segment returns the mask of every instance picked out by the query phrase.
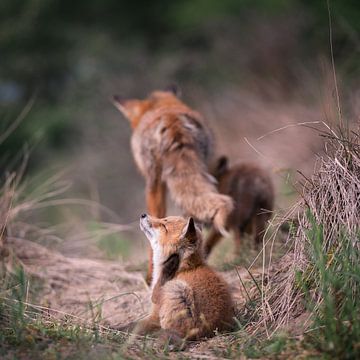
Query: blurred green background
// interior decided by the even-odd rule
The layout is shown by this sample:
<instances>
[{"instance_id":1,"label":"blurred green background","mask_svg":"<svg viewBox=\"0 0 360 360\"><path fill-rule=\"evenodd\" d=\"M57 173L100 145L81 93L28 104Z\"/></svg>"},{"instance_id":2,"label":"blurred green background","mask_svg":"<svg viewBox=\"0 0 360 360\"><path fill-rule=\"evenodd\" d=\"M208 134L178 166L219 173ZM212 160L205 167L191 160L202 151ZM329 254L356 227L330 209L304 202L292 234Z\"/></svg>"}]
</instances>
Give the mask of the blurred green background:
<instances>
[{"instance_id":1,"label":"blurred green background","mask_svg":"<svg viewBox=\"0 0 360 360\"><path fill-rule=\"evenodd\" d=\"M299 123L336 119L336 101L329 45L329 26L327 2L322 0L155 0L151 1L99 0L1 0L0 8L0 134L13 125L25 110L25 115L11 135L0 140L0 158L1 176L18 167L25 153L30 153L27 169L28 174L41 177L44 172L67 170L67 178L73 183L72 194L99 202L118 214L117 220L101 213L94 217L99 220L128 223L136 220L139 213L144 212L143 181L135 168L129 146L130 128L108 99L116 92L124 96L143 97L152 90L173 83L179 84L185 101L204 114L215 131L218 142L218 153L227 153L234 162L240 159L256 160L270 167L273 171L278 191L278 207L285 205L288 192L287 179L297 168L306 174L312 171L316 153L323 144L309 129L292 128L258 140L278 128ZM330 0L334 56L341 95L343 117L357 120L359 114L360 30L360 2L353 0Z\"/></svg>"},{"instance_id":2,"label":"blurred green background","mask_svg":"<svg viewBox=\"0 0 360 360\"><path fill-rule=\"evenodd\" d=\"M167 85L165 81L171 82L200 84L204 87L215 86L220 82L232 83L246 80L246 76L257 75L264 77L283 76L280 80L287 82L296 78L296 63L311 63L319 54L329 54L329 30L326 0L179 0L130 1L120 0L2 0L0 6L0 96L2 127L13 120L29 98L36 95L36 102L26 122L21 125L19 131L1 146L1 152L15 154L24 143L42 140L46 149L58 150L69 145L81 136L74 114L82 106L89 107L89 98L93 99L99 91L102 79L111 73L121 85L123 77L134 74L134 81L130 81L120 90L127 95L143 95L152 88ZM335 61L340 70L347 75L346 80L351 81L359 70L360 3L355 0L329 0L333 19L333 40ZM162 58L166 59L162 65L166 74L159 79L153 77L155 63L161 63ZM38 153L33 160L32 166L41 161L42 155ZM270 34L279 32L279 27L283 32L283 38ZM261 38L258 34L262 27L268 28ZM264 47L263 51L254 51L255 47ZM287 36L292 37L290 45ZM278 54L273 54L275 47Z\"/></svg>"}]
</instances>

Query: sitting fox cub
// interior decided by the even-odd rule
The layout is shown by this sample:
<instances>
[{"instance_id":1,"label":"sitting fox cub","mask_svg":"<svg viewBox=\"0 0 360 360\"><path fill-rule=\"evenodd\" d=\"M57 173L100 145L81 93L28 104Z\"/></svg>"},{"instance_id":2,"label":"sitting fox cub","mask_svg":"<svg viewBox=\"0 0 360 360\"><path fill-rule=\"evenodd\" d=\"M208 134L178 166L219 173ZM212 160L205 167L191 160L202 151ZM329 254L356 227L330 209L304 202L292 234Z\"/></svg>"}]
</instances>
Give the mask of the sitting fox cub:
<instances>
[{"instance_id":1,"label":"sitting fox cub","mask_svg":"<svg viewBox=\"0 0 360 360\"><path fill-rule=\"evenodd\" d=\"M159 219L143 214L140 220L140 227L150 242L153 252L153 258L154 270L152 284L152 307L150 315L135 326L135 334L142 335L155 332L170 339L177 338L188 340L193 340L213 336L215 330L221 331L230 328L233 322L234 311L231 296L226 282L209 267L204 261L202 253L202 235L196 227L192 218L187 221L181 217L170 217Z\"/></svg>"}]
</instances>

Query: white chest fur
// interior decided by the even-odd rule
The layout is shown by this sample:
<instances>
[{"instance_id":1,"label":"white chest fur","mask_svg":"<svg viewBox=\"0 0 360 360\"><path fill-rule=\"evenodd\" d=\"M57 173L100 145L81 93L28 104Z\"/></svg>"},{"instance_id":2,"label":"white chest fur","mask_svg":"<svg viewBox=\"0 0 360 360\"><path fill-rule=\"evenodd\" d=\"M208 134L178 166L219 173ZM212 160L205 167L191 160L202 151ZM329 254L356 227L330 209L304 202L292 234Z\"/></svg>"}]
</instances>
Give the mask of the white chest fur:
<instances>
[{"instance_id":1,"label":"white chest fur","mask_svg":"<svg viewBox=\"0 0 360 360\"><path fill-rule=\"evenodd\" d=\"M153 277L151 287L152 290L159 279L161 270L161 263L160 265L161 257L161 251L160 247L155 245L154 247L153 245Z\"/></svg>"}]
</instances>

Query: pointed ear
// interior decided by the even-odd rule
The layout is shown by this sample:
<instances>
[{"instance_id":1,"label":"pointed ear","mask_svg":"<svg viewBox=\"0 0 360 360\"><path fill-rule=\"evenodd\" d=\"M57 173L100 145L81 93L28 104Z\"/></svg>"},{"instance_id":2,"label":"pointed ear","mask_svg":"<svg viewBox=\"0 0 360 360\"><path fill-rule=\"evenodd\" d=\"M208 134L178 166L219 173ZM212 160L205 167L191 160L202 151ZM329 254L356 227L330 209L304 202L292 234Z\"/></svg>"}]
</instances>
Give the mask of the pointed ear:
<instances>
[{"instance_id":1,"label":"pointed ear","mask_svg":"<svg viewBox=\"0 0 360 360\"><path fill-rule=\"evenodd\" d=\"M126 116L126 113L124 105L125 99L122 97L118 95L113 95L112 100L113 105L124 115Z\"/></svg>"},{"instance_id":2,"label":"pointed ear","mask_svg":"<svg viewBox=\"0 0 360 360\"><path fill-rule=\"evenodd\" d=\"M182 237L182 238L186 239L188 243L192 245L196 244L197 240L197 235L195 223L193 218L191 216L188 221L183 230Z\"/></svg>"},{"instance_id":3,"label":"pointed ear","mask_svg":"<svg viewBox=\"0 0 360 360\"><path fill-rule=\"evenodd\" d=\"M125 101L125 98L123 96L117 95L113 95L113 102L121 104Z\"/></svg>"},{"instance_id":4,"label":"pointed ear","mask_svg":"<svg viewBox=\"0 0 360 360\"><path fill-rule=\"evenodd\" d=\"M165 89L166 92L170 92L177 97L181 97L181 91L178 85L176 84L172 84L168 85Z\"/></svg>"},{"instance_id":5,"label":"pointed ear","mask_svg":"<svg viewBox=\"0 0 360 360\"><path fill-rule=\"evenodd\" d=\"M222 156L218 158L216 166L216 176L220 176L221 175L226 171L228 170L228 158L226 156Z\"/></svg>"}]
</instances>

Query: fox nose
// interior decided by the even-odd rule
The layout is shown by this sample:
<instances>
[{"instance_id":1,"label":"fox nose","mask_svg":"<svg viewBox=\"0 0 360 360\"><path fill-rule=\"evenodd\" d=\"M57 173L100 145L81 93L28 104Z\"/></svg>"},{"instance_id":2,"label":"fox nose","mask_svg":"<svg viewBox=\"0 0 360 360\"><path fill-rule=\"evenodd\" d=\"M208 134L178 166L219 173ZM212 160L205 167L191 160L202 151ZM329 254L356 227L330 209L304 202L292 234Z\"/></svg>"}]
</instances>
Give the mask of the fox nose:
<instances>
[{"instance_id":1,"label":"fox nose","mask_svg":"<svg viewBox=\"0 0 360 360\"><path fill-rule=\"evenodd\" d=\"M141 219L143 219L147 217L147 215L148 214L145 213L141 214L140 218L141 216Z\"/></svg>"},{"instance_id":2,"label":"fox nose","mask_svg":"<svg viewBox=\"0 0 360 360\"><path fill-rule=\"evenodd\" d=\"M113 95L113 101L117 103L122 104L125 100L126 99L122 96L118 95Z\"/></svg>"}]
</instances>

